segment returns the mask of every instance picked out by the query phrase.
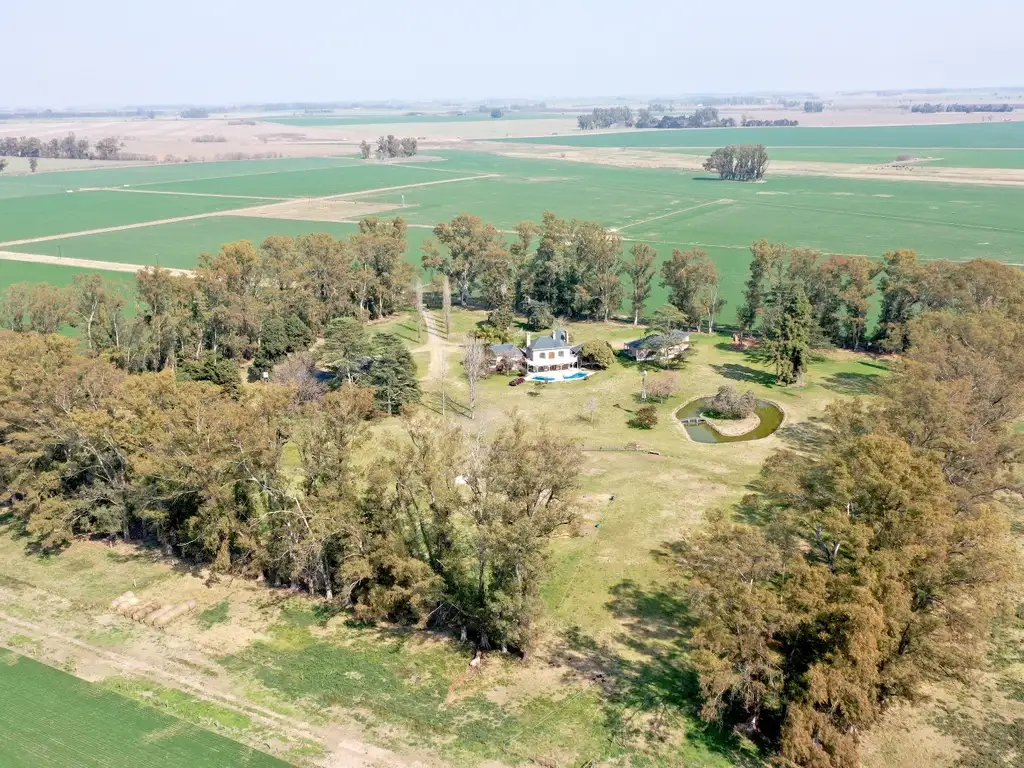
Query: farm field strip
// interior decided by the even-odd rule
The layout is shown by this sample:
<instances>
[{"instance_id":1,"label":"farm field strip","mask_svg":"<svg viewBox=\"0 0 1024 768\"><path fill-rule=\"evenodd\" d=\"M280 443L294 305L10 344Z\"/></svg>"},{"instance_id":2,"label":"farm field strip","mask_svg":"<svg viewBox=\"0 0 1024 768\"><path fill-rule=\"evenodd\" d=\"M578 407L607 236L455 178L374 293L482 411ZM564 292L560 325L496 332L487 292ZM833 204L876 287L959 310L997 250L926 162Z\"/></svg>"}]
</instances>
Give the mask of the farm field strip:
<instances>
[{"instance_id":1,"label":"farm field strip","mask_svg":"<svg viewBox=\"0 0 1024 768\"><path fill-rule=\"evenodd\" d=\"M631 227L643 225L654 221L676 216L688 212L709 206L720 204L732 204L734 200L727 198L721 198L719 199L703 203L689 207L650 217L646 219L635 221L618 227L616 231L620 232Z\"/></svg>"},{"instance_id":2,"label":"farm field strip","mask_svg":"<svg viewBox=\"0 0 1024 768\"><path fill-rule=\"evenodd\" d=\"M265 201L282 201L290 199L285 197L252 196L252 195L207 193L159 190L122 188L114 187L91 187L79 189L80 192L95 191L105 191L125 193L166 195L179 196L205 197L258 200Z\"/></svg>"},{"instance_id":3,"label":"farm field strip","mask_svg":"<svg viewBox=\"0 0 1024 768\"><path fill-rule=\"evenodd\" d=\"M48 264L65 267L72 267L85 270L96 270L134 273L146 268L146 265L86 259L7 251L0 251L0 261L15 261L31 263ZM175 268L166 268L171 274L192 276L193 270Z\"/></svg>"},{"instance_id":4,"label":"farm field strip","mask_svg":"<svg viewBox=\"0 0 1024 768\"><path fill-rule=\"evenodd\" d=\"M160 219L108 227L5 241L0 243L0 248L25 245L42 242L157 226L161 225L229 215L250 216L256 211L271 207L270 205L251 206L234 210L222 210L166 219ZM327 201L357 196L389 192L414 188L494 177L499 174L489 174L481 176L461 177L436 180L355 192L350 192L310 199L310 201L322 200Z\"/></svg>"},{"instance_id":5,"label":"farm field strip","mask_svg":"<svg viewBox=\"0 0 1024 768\"><path fill-rule=\"evenodd\" d=\"M504 141L569 146L615 147L667 147L712 148L735 143L762 143L769 147L846 147L875 148L1024 149L1024 120L995 123L967 123L901 126L827 127L761 127L658 129L627 129L620 131L578 132L571 135L505 139Z\"/></svg>"},{"instance_id":6,"label":"farm field strip","mask_svg":"<svg viewBox=\"0 0 1024 768\"><path fill-rule=\"evenodd\" d=\"M0 678L4 693L0 698L0 718L4 725L4 737L0 744L0 763L7 768L32 768L45 765L49 768L76 768L83 766L168 768L187 764L196 768L231 768L236 765L257 768L284 768L285 763L271 756L112 692L25 657L0 649Z\"/></svg>"}]
</instances>

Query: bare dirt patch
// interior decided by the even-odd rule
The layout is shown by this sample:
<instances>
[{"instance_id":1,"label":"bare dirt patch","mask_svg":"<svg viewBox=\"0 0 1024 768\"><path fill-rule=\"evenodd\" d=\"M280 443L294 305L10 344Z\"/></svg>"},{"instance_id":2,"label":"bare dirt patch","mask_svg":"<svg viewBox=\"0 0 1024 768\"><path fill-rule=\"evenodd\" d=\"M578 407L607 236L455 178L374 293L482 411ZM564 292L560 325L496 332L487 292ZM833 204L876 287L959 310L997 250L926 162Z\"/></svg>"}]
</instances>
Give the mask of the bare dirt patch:
<instances>
[{"instance_id":1,"label":"bare dirt patch","mask_svg":"<svg viewBox=\"0 0 1024 768\"><path fill-rule=\"evenodd\" d=\"M228 215L239 215L249 217L335 222L354 221L367 216L375 215L393 210L398 206L391 204L362 202L342 200L306 199L302 200L291 200L271 205L229 212Z\"/></svg>"}]
</instances>

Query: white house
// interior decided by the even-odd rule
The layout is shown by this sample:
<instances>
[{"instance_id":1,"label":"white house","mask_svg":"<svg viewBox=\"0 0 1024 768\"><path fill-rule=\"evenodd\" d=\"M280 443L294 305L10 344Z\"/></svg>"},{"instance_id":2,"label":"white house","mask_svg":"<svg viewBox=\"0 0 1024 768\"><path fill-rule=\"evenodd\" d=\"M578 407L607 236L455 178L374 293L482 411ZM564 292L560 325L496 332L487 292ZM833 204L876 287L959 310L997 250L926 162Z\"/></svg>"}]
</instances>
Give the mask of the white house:
<instances>
[{"instance_id":1,"label":"white house","mask_svg":"<svg viewBox=\"0 0 1024 768\"><path fill-rule=\"evenodd\" d=\"M638 361L653 360L662 361L678 357L690 347L690 334L680 330L676 330L663 334L654 334L626 343L624 350L626 354Z\"/></svg>"},{"instance_id":2,"label":"white house","mask_svg":"<svg viewBox=\"0 0 1024 768\"><path fill-rule=\"evenodd\" d=\"M567 330L556 328L551 335L544 335L539 337L531 342L530 334L527 334L527 345L524 351L526 367L528 373L560 370L571 370L579 368L579 351L583 345L573 346L569 343Z\"/></svg>"}]
</instances>

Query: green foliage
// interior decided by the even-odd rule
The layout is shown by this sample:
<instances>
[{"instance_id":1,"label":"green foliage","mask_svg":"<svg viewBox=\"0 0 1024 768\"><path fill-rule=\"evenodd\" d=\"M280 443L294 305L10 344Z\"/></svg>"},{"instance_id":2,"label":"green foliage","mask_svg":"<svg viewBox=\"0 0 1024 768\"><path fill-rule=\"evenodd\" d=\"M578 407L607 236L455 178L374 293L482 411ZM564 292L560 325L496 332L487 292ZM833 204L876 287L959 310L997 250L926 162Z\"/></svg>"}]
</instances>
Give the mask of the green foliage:
<instances>
[{"instance_id":1,"label":"green foliage","mask_svg":"<svg viewBox=\"0 0 1024 768\"><path fill-rule=\"evenodd\" d=\"M197 622L205 631L217 625L229 622L229 603L226 598L201 612L196 618Z\"/></svg>"},{"instance_id":2,"label":"green foliage","mask_svg":"<svg viewBox=\"0 0 1024 768\"><path fill-rule=\"evenodd\" d=\"M711 400L709 409L715 417L727 419L742 419L751 415L757 407L757 400L752 390L747 390L741 394L731 385L723 385L718 390L716 394Z\"/></svg>"},{"instance_id":3,"label":"green foliage","mask_svg":"<svg viewBox=\"0 0 1024 768\"><path fill-rule=\"evenodd\" d=\"M398 413L402 407L420 401L421 391L412 355L399 337L389 333L378 333L370 340L368 356L362 365L360 381L366 386L374 389L374 402L377 409L390 415Z\"/></svg>"},{"instance_id":4,"label":"green foliage","mask_svg":"<svg viewBox=\"0 0 1024 768\"><path fill-rule=\"evenodd\" d=\"M580 350L579 356L581 363L589 367L601 369L606 369L612 365L615 359L614 352L608 342L600 340L587 340L582 346Z\"/></svg>"},{"instance_id":5,"label":"green foliage","mask_svg":"<svg viewBox=\"0 0 1024 768\"><path fill-rule=\"evenodd\" d=\"M159 711L165 710L206 726L223 723L240 729L247 727L247 718L190 698L179 692L143 684L155 698L146 697L144 704L132 699L142 691L136 684L118 680L110 686L128 693L129 697L0 649L0 685L6 694L0 698L0 717L4 724L4 763L10 765L44 765L60 768L80 766L90 762L116 768L145 764L154 768L170 768L186 764L200 768L232 768L236 766L266 768L286 766L282 761Z\"/></svg>"},{"instance_id":6,"label":"green foliage","mask_svg":"<svg viewBox=\"0 0 1024 768\"><path fill-rule=\"evenodd\" d=\"M658 424L658 414L656 408L651 405L645 405L638 408L630 421L631 426L644 429L651 429Z\"/></svg>"},{"instance_id":7,"label":"green foliage","mask_svg":"<svg viewBox=\"0 0 1024 768\"><path fill-rule=\"evenodd\" d=\"M238 366L233 360L217 357L212 351L204 354L197 360L184 362L176 370L177 378L182 381L203 381L215 384L221 388L225 394L237 398L241 391L241 378Z\"/></svg>"},{"instance_id":8,"label":"green foliage","mask_svg":"<svg viewBox=\"0 0 1024 768\"><path fill-rule=\"evenodd\" d=\"M756 351L758 358L775 366L778 383L785 385L803 383L810 355L810 345L813 326L811 315L811 306L800 283L784 283L773 290L766 300L765 314L762 320L762 340Z\"/></svg>"},{"instance_id":9,"label":"green foliage","mask_svg":"<svg viewBox=\"0 0 1024 768\"><path fill-rule=\"evenodd\" d=\"M762 179L768 166L769 160L765 146L761 144L745 144L743 145L732 145L715 150L703 165L704 170L717 172L722 180L757 181Z\"/></svg>"},{"instance_id":10,"label":"green foliage","mask_svg":"<svg viewBox=\"0 0 1024 768\"><path fill-rule=\"evenodd\" d=\"M527 310L527 326L530 331L541 331L553 327L555 320L550 308L545 302L531 302Z\"/></svg>"}]
</instances>

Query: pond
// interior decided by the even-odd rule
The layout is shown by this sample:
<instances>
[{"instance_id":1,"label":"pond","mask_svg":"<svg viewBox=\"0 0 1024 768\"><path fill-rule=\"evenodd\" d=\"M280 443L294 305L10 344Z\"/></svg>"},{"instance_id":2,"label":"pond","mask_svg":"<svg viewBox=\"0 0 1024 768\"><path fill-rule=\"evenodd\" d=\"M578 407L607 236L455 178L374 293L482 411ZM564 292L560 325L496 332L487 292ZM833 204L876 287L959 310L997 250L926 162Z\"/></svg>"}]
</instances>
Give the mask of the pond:
<instances>
[{"instance_id":1,"label":"pond","mask_svg":"<svg viewBox=\"0 0 1024 768\"><path fill-rule=\"evenodd\" d=\"M773 434L780 426L784 418L784 413L781 408L769 401L759 399L755 412L760 419L759 425L749 432L736 436L728 436L720 433L707 423L695 423L683 425L692 440L702 443L725 443L757 440ZM711 397L696 399L682 406L675 414L680 421L690 418L698 417L710 407Z\"/></svg>"}]
</instances>

